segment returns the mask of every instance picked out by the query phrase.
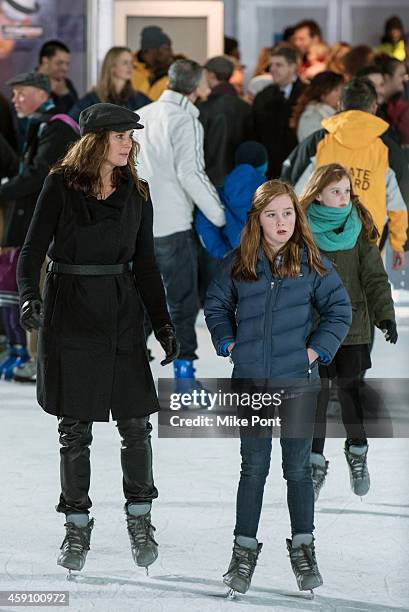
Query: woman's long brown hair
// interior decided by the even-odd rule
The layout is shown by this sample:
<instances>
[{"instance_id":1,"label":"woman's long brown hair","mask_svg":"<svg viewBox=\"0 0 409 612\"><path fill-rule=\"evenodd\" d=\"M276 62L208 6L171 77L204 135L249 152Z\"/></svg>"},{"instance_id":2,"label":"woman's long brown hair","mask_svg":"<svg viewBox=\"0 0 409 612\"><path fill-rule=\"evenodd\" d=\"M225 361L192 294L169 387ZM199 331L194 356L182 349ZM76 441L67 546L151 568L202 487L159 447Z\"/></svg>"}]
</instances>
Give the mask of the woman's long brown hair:
<instances>
[{"instance_id":1,"label":"woman's long brown hair","mask_svg":"<svg viewBox=\"0 0 409 612\"><path fill-rule=\"evenodd\" d=\"M259 251L263 248L272 265L273 273L280 277L288 276L295 277L300 273L302 251L307 248L308 267L323 276L327 271L321 260L321 256L319 250L315 244L303 210L293 189L289 184L278 180L271 180L266 182L257 189L254 195L251 208L248 214L248 220L243 230L241 239L232 268L232 278L239 281L253 282L257 280L256 268ZM269 203L277 197L283 195L288 195L293 205L296 218L294 231L287 243L273 254L263 237L260 221L260 215ZM277 255L282 255L280 265L277 264Z\"/></svg>"},{"instance_id":2,"label":"woman's long brown hair","mask_svg":"<svg viewBox=\"0 0 409 612\"><path fill-rule=\"evenodd\" d=\"M101 178L101 168L108 155L110 130L100 130L86 134L72 145L63 159L55 164L50 171L50 174L59 172L63 173L65 185L69 188L80 191L88 195L99 196L103 190L103 186ZM132 177L138 191L146 200L148 196L148 189L147 184L139 179L135 165L139 146L137 142L133 140L131 150L128 157L127 165L123 167L114 167L112 175L112 184L117 187L122 177L125 177L128 171Z\"/></svg>"},{"instance_id":3,"label":"woman's long brown hair","mask_svg":"<svg viewBox=\"0 0 409 612\"><path fill-rule=\"evenodd\" d=\"M379 239L379 233L375 225L371 214L360 201L353 189L353 185L350 174L346 168L340 164L336 163L331 163L319 167L315 169L307 183L300 197L300 202L302 207L306 211L311 203L315 201L318 195L331 183L338 182L345 177L349 179L351 190L351 198L352 204L356 209L363 226L363 230L368 241L375 242Z\"/></svg>"},{"instance_id":4,"label":"woman's long brown hair","mask_svg":"<svg viewBox=\"0 0 409 612\"><path fill-rule=\"evenodd\" d=\"M128 53L132 56L132 52L128 47L116 46L109 49L105 56L102 64L100 73L95 90L101 102L109 102L118 103L125 102L129 97L133 89L131 80L126 81L122 91L118 94L115 89L112 72L119 57L122 53Z\"/></svg>"}]
</instances>

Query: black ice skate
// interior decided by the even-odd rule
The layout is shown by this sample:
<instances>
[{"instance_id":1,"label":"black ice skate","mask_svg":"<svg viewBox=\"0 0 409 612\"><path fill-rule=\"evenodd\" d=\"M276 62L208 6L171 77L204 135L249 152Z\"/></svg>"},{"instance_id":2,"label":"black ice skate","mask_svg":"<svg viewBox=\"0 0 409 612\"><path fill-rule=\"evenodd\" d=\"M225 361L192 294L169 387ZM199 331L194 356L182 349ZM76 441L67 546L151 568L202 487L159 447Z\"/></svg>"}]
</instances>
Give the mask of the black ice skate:
<instances>
[{"instance_id":1,"label":"black ice skate","mask_svg":"<svg viewBox=\"0 0 409 612\"><path fill-rule=\"evenodd\" d=\"M315 502L317 501L321 490L325 483L326 478L328 470L329 461L325 460L325 465L320 465L316 463L312 462L311 465L312 481L313 479L314 496Z\"/></svg>"},{"instance_id":2,"label":"black ice skate","mask_svg":"<svg viewBox=\"0 0 409 612\"><path fill-rule=\"evenodd\" d=\"M355 494L362 497L368 493L370 486L370 478L367 466L367 458L368 446L363 454L356 454L351 451L347 443L346 442L344 450L350 473L350 482L352 490Z\"/></svg>"},{"instance_id":3,"label":"black ice skate","mask_svg":"<svg viewBox=\"0 0 409 612\"><path fill-rule=\"evenodd\" d=\"M139 516L134 516L126 512L127 528L131 545L132 556L137 566L145 568L148 575L148 566L154 563L158 556L158 545L154 538L155 527L152 525L150 512Z\"/></svg>"},{"instance_id":4,"label":"black ice skate","mask_svg":"<svg viewBox=\"0 0 409 612\"><path fill-rule=\"evenodd\" d=\"M65 523L66 535L60 548L61 552L57 560L57 564L69 570L68 580L71 576L71 570L81 571L83 569L88 551L90 548L90 542L91 534L94 524L94 519L91 519L86 527L77 527L74 523L70 522Z\"/></svg>"},{"instance_id":5,"label":"black ice skate","mask_svg":"<svg viewBox=\"0 0 409 612\"><path fill-rule=\"evenodd\" d=\"M313 597L313 589L323 584L322 578L318 569L315 553L314 540L309 545L303 544L295 548L292 547L292 540L286 538L287 547L289 554L292 568L300 591L310 591Z\"/></svg>"},{"instance_id":6,"label":"black ice skate","mask_svg":"<svg viewBox=\"0 0 409 612\"><path fill-rule=\"evenodd\" d=\"M263 544L260 542L255 550L241 546L235 542L234 544L232 558L228 570L223 576L223 581L230 589L228 593L228 598L234 598L235 593L236 591L242 594L245 594L251 585L251 581L257 562L258 557L261 551Z\"/></svg>"}]
</instances>

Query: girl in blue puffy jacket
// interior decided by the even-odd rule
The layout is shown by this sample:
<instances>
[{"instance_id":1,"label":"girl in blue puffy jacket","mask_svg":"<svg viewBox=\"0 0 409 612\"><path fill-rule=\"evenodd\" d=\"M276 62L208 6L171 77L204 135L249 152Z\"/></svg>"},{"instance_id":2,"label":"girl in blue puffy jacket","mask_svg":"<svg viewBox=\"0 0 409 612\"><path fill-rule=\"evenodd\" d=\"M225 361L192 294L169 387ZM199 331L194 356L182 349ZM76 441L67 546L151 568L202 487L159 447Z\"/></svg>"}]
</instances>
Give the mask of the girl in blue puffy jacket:
<instances>
[{"instance_id":1,"label":"girl in blue puffy jacket","mask_svg":"<svg viewBox=\"0 0 409 612\"><path fill-rule=\"evenodd\" d=\"M316 382L319 378L317 362L330 363L348 332L351 321L350 301L341 281L330 261L321 256L314 242L303 211L292 188L282 181L274 180L263 184L256 190L239 246L223 260L208 291L205 307L206 322L218 355L230 356L234 364L233 381L243 388L249 380L284 386L283 380L293 379L294 386L302 384L307 392L285 394L280 411L283 476L287 482L287 500L291 525L292 538L286 540L291 563L300 590L311 590L322 584L314 550L314 492L311 474L310 457L316 402ZM237 498L235 537L232 559L223 580L232 590L244 593L248 590L262 545L256 538L261 511L264 486L269 469L272 444L272 429L240 427L242 465ZM307 414L308 425L298 437L289 434L287 422L305 419ZM320 318L319 326L314 328L314 311L318 311Z\"/></svg>"}]
</instances>

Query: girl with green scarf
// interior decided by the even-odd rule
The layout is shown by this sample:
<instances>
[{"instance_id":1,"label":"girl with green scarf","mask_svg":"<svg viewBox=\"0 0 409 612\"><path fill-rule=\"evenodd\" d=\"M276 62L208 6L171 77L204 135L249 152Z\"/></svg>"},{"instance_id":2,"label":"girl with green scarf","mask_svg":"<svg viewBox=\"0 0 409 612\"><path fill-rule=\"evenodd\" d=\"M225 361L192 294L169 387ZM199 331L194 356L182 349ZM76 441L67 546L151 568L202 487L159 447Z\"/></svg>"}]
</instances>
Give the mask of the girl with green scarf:
<instances>
[{"instance_id":1,"label":"girl with green scarf","mask_svg":"<svg viewBox=\"0 0 409 612\"><path fill-rule=\"evenodd\" d=\"M371 321L383 331L388 342L397 343L397 333L393 301L389 282L377 244L379 235L369 212L361 203L353 191L349 174L345 167L335 163L319 167L312 174L300 198L301 203L305 210L315 241L321 252L333 261L351 300L353 316L352 324L347 337L330 364L319 364L322 388L318 402L315 430L311 456L312 475L316 500L325 481L329 463L323 454L326 431L326 414L329 397L330 379L337 377L338 394L341 406L343 423L346 431L345 454L350 473L351 488L356 495L364 496L370 488L370 479L367 464L368 443L363 422L363 413L359 390L362 373L371 367L370 351L371 333Z\"/></svg>"}]
</instances>

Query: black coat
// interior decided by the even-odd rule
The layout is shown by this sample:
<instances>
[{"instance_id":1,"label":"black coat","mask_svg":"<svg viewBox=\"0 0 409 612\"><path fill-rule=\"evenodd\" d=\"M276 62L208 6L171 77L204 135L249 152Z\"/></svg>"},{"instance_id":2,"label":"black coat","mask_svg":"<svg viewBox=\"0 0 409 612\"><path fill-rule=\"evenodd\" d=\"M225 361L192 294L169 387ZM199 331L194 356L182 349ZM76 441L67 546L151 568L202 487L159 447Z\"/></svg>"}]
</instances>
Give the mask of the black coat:
<instances>
[{"instance_id":1,"label":"black coat","mask_svg":"<svg viewBox=\"0 0 409 612\"><path fill-rule=\"evenodd\" d=\"M3 240L3 246L22 247L32 217L37 199L51 166L65 155L70 145L80 137L71 126L60 120L49 122L50 118L56 113L54 108L52 111L35 114L30 120L24 151L20 160L4 139L0 139L0 178L7 177L11 180L0 186L0 200L12 202L7 213L7 222L5 234Z\"/></svg>"},{"instance_id":2,"label":"black coat","mask_svg":"<svg viewBox=\"0 0 409 612\"><path fill-rule=\"evenodd\" d=\"M39 274L47 251L53 261L72 264L117 264L134 261L133 273L110 276L84 276L47 273L44 291L44 323L39 336L37 394L38 402L46 412L91 421L109 421L110 411L114 420L145 416L158 410L158 401L148 361L144 335L142 298L155 330L170 322L163 286L154 255L152 227L152 204L139 194L131 177L127 175L113 194L103 201L65 187L62 174L52 174L44 183L18 264L17 276L21 302L39 296Z\"/></svg>"},{"instance_id":3,"label":"black coat","mask_svg":"<svg viewBox=\"0 0 409 612\"><path fill-rule=\"evenodd\" d=\"M228 83L222 83L213 89L207 100L198 104L200 112L199 117L204 129L204 153L206 172L213 184L217 186L222 186L227 175L235 167L234 158L236 149L243 141L254 139L252 120L252 114L250 105L241 99L232 85Z\"/></svg>"},{"instance_id":4,"label":"black coat","mask_svg":"<svg viewBox=\"0 0 409 612\"><path fill-rule=\"evenodd\" d=\"M295 130L289 127L289 121L295 105L305 86L298 78L293 85L289 98L285 99L278 86L274 84L267 87L256 96L253 106L253 115L256 140L263 144L267 148L269 160L268 178L276 178L280 177L282 164L291 151L297 146L298 142Z\"/></svg>"}]
</instances>

